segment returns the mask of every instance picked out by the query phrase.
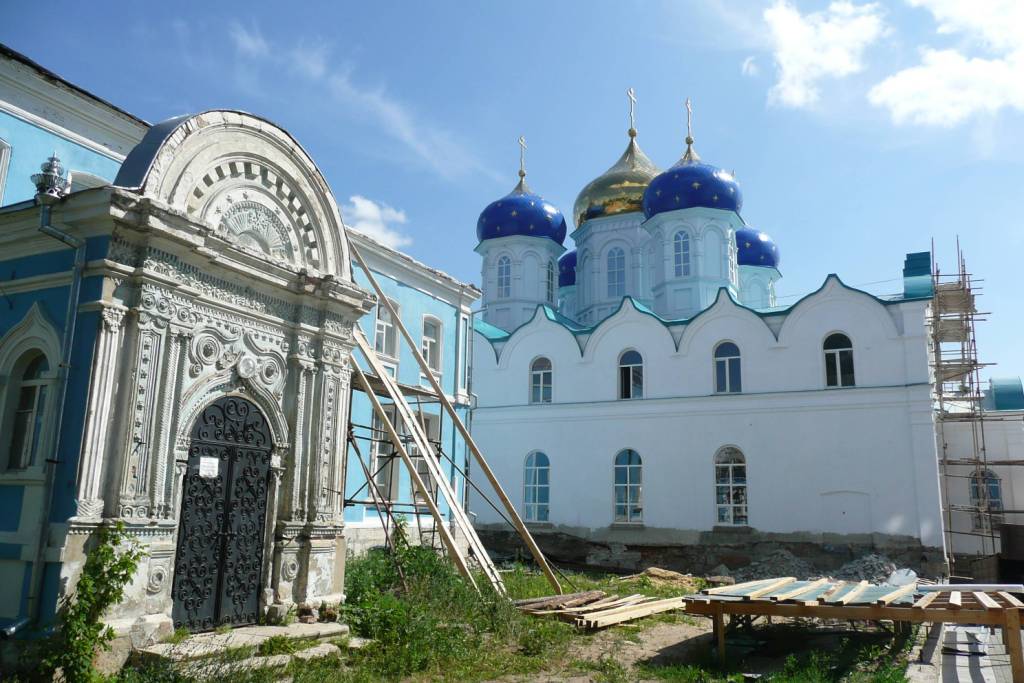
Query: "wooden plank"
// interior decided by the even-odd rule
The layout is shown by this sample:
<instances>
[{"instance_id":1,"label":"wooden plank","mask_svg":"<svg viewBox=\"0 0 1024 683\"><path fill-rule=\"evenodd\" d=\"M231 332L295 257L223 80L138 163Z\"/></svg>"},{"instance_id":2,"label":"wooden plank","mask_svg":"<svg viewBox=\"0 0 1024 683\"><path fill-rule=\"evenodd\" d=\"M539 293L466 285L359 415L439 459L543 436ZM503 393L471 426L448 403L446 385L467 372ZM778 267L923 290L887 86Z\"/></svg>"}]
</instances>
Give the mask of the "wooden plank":
<instances>
[{"instance_id":1,"label":"wooden plank","mask_svg":"<svg viewBox=\"0 0 1024 683\"><path fill-rule=\"evenodd\" d=\"M942 594L937 592L930 592L924 594L913 606L914 609L922 609L926 608Z\"/></svg>"},{"instance_id":2,"label":"wooden plank","mask_svg":"<svg viewBox=\"0 0 1024 683\"><path fill-rule=\"evenodd\" d=\"M823 602L828 602L847 585L847 581L840 581L831 588L831 589L818 598L818 601Z\"/></svg>"},{"instance_id":3,"label":"wooden plank","mask_svg":"<svg viewBox=\"0 0 1024 683\"><path fill-rule=\"evenodd\" d=\"M767 582L772 579L761 579L725 586L721 586L702 590L701 593L706 595L737 594L736 591L742 591Z\"/></svg>"},{"instance_id":4,"label":"wooden plank","mask_svg":"<svg viewBox=\"0 0 1024 683\"><path fill-rule=\"evenodd\" d=\"M663 604L677 603L682 606L682 598L672 598L666 599L650 598L646 598L629 604L623 605L581 615L587 619L603 616L609 616L644 609L648 607Z\"/></svg>"},{"instance_id":5,"label":"wooden plank","mask_svg":"<svg viewBox=\"0 0 1024 683\"><path fill-rule=\"evenodd\" d=\"M868 588L869 584L867 581L861 581L844 594L839 598L834 598L830 602L842 605L847 605L854 601Z\"/></svg>"},{"instance_id":6,"label":"wooden plank","mask_svg":"<svg viewBox=\"0 0 1024 683\"><path fill-rule=\"evenodd\" d=\"M761 587L742 596L744 600L752 600L773 592L796 581L795 577L783 577L773 581L765 586Z\"/></svg>"},{"instance_id":7,"label":"wooden plank","mask_svg":"<svg viewBox=\"0 0 1024 683\"><path fill-rule=\"evenodd\" d=\"M975 598L985 609L1002 609L998 602L981 590L976 592L972 592Z\"/></svg>"},{"instance_id":8,"label":"wooden plank","mask_svg":"<svg viewBox=\"0 0 1024 683\"><path fill-rule=\"evenodd\" d=\"M950 591L948 599L948 607L951 609L958 609L962 607L961 600L961 591Z\"/></svg>"},{"instance_id":9,"label":"wooden plank","mask_svg":"<svg viewBox=\"0 0 1024 683\"><path fill-rule=\"evenodd\" d=\"M998 593L999 596L1011 606L1019 608L1024 607L1024 603L1019 600L1014 596L1008 592L1003 591Z\"/></svg>"},{"instance_id":10,"label":"wooden plank","mask_svg":"<svg viewBox=\"0 0 1024 683\"><path fill-rule=\"evenodd\" d=\"M566 603L582 600L587 601L597 600L606 597L604 591L598 590L592 590L569 595L551 596L540 601L525 605L520 605L520 609L537 610L544 610L554 608L560 609L566 606ZM576 604L584 604L580 602Z\"/></svg>"},{"instance_id":11,"label":"wooden plank","mask_svg":"<svg viewBox=\"0 0 1024 683\"><path fill-rule=\"evenodd\" d=\"M814 581L799 588L794 588L779 594L772 594L765 596L771 600L780 602L794 598L798 595L811 591L829 583L828 578L822 578Z\"/></svg>"},{"instance_id":12,"label":"wooden plank","mask_svg":"<svg viewBox=\"0 0 1024 683\"><path fill-rule=\"evenodd\" d=\"M568 594L549 596L545 596L515 600L513 603L516 606L525 606L531 604L543 602L548 602L556 599L560 599L564 600L579 597L585 594L591 593L594 591L584 591Z\"/></svg>"},{"instance_id":13,"label":"wooden plank","mask_svg":"<svg viewBox=\"0 0 1024 683\"><path fill-rule=\"evenodd\" d=\"M713 628L716 638L718 660L720 666L726 665L726 649L723 604L718 602L717 608L713 614Z\"/></svg>"},{"instance_id":14,"label":"wooden plank","mask_svg":"<svg viewBox=\"0 0 1024 683\"><path fill-rule=\"evenodd\" d=\"M1005 620L1003 614L1007 610L957 610L942 608L913 609L908 606L898 606L821 604L812 606L795 603L776 603L764 601L705 601L686 599L686 608L688 613L712 616L719 609L725 614L751 615L798 618L840 619L846 621L904 621L916 623L932 622L976 624L1002 626Z\"/></svg>"},{"instance_id":15,"label":"wooden plank","mask_svg":"<svg viewBox=\"0 0 1024 683\"><path fill-rule=\"evenodd\" d=\"M1024 650L1022 650L1021 631L1021 611L1017 608L1009 608L1001 612L1005 619L1004 632L1004 639L1011 662L1012 680L1016 683L1024 683Z\"/></svg>"},{"instance_id":16,"label":"wooden plank","mask_svg":"<svg viewBox=\"0 0 1024 683\"><path fill-rule=\"evenodd\" d=\"M876 599L875 604L882 605L887 605L900 598L913 594L916 590L916 583L911 583L891 591Z\"/></svg>"},{"instance_id":17,"label":"wooden plank","mask_svg":"<svg viewBox=\"0 0 1024 683\"><path fill-rule=\"evenodd\" d=\"M577 622L589 628L603 628L611 625L677 609L685 609L682 598L677 598L670 601L660 601L643 605L642 609L606 616L596 617L588 615L577 618Z\"/></svg>"},{"instance_id":18,"label":"wooden plank","mask_svg":"<svg viewBox=\"0 0 1024 683\"><path fill-rule=\"evenodd\" d=\"M371 404L397 451L402 461L406 466L414 483L422 488L424 484L418 472L393 424L371 388L368 381L357 364L353 362L352 367L353 372L358 381L362 384ZM441 514L432 498L427 496L425 502L433 518L436 527L449 554L461 575L479 592L478 588L473 574L450 532L447 521Z\"/></svg>"},{"instance_id":19,"label":"wooden plank","mask_svg":"<svg viewBox=\"0 0 1024 683\"><path fill-rule=\"evenodd\" d=\"M411 336L394 306L381 288L371 270L363 259L353 242L349 239L348 244L352 256L360 266L378 297L378 305L383 305L389 312L393 321L407 343L422 373L428 380L442 406L447 413L494 490L519 534L556 593L563 592L560 584L545 557L524 523L516 507L509 498L463 422L449 400L420 351L420 342ZM468 333L473 333L471 328Z\"/></svg>"}]
</instances>

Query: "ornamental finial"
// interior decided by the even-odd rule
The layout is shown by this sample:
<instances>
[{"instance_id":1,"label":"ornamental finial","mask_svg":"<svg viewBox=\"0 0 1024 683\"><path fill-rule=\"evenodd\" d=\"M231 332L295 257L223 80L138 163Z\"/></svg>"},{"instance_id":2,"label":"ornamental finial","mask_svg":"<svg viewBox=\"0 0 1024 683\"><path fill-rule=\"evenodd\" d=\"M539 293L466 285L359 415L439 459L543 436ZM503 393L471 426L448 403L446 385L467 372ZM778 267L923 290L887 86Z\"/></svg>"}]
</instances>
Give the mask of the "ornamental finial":
<instances>
[{"instance_id":1,"label":"ornamental finial","mask_svg":"<svg viewBox=\"0 0 1024 683\"><path fill-rule=\"evenodd\" d=\"M38 197L53 199L59 199L68 193L70 184L56 151L40 167L40 172L31 176L32 181L36 187Z\"/></svg>"},{"instance_id":2,"label":"ornamental finial","mask_svg":"<svg viewBox=\"0 0 1024 683\"><path fill-rule=\"evenodd\" d=\"M631 138L636 136L637 132L635 122L635 106L637 101L634 90L631 86L627 91L627 96L629 100L629 113L630 127L628 133Z\"/></svg>"}]
</instances>

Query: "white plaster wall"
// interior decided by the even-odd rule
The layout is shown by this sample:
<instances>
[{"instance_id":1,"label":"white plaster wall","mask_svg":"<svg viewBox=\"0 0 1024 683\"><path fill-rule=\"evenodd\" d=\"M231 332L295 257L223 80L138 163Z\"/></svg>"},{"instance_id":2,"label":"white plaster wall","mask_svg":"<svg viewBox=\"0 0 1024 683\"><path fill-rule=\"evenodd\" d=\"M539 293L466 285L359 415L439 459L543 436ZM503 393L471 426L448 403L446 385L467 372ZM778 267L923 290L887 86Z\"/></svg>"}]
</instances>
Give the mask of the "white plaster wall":
<instances>
[{"instance_id":1,"label":"white plaster wall","mask_svg":"<svg viewBox=\"0 0 1024 683\"><path fill-rule=\"evenodd\" d=\"M943 546L922 302L887 306L830 278L821 289L789 310L775 333L764 319L723 297L685 326L669 327L627 303L585 339L578 339L559 325L537 315L502 346L497 360L490 344L477 337L473 387L480 401L473 417L474 436L515 502L522 503L522 461L531 450L542 450L551 457L551 523L590 531L612 524L612 459L623 447L638 450L644 461L644 526L651 528L706 531L714 525L713 455L722 445L737 445L747 457L751 526L766 532L871 533L914 537L929 547ZM826 390L821 343L835 330L848 334L854 344L857 388ZM712 349L721 340L735 341L742 353L743 395L713 395ZM645 358L645 399L617 401L617 358L627 348L636 348ZM554 404L528 406L528 364L540 354L551 359L554 369ZM478 496L470 503L482 524L498 522ZM901 335L890 309L907 325L910 333Z\"/></svg>"}]
</instances>

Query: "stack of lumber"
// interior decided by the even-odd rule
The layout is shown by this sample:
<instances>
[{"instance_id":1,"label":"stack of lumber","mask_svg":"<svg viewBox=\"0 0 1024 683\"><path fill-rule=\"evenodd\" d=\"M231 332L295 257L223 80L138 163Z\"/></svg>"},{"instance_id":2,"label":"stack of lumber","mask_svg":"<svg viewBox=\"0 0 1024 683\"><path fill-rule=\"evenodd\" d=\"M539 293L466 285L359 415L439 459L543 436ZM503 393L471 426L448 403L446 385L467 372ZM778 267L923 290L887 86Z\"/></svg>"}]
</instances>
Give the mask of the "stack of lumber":
<instances>
[{"instance_id":1,"label":"stack of lumber","mask_svg":"<svg viewBox=\"0 0 1024 683\"><path fill-rule=\"evenodd\" d=\"M542 616L551 616L572 622L578 627L590 629L601 628L672 610L685 608L683 598L657 598L636 594L627 596L607 595L604 591L596 590L564 595L528 599L516 601L516 606L524 613Z\"/></svg>"},{"instance_id":2,"label":"stack of lumber","mask_svg":"<svg viewBox=\"0 0 1024 683\"><path fill-rule=\"evenodd\" d=\"M729 586L706 589L699 595L690 598L702 598L799 604L804 606L827 605L895 605L912 603L917 587L916 582L902 586L874 585L866 581L836 581L825 579L799 581L792 577L782 577L745 582Z\"/></svg>"}]
</instances>

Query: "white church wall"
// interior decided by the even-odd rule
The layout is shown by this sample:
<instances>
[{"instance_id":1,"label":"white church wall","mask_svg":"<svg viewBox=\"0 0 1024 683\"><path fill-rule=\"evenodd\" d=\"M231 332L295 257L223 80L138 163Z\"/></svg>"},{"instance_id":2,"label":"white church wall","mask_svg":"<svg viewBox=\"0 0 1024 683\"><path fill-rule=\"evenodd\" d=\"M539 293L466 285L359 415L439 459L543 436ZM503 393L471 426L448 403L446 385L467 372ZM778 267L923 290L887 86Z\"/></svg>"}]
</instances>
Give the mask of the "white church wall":
<instances>
[{"instance_id":1,"label":"white church wall","mask_svg":"<svg viewBox=\"0 0 1024 683\"><path fill-rule=\"evenodd\" d=\"M715 526L714 454L724 445L739 447L748 462L750 525L758 532L820 538L830 535L859 535L861 541L939 548L943 547L924 325L925 303L910 302L887 306L832 279L783 315L758 316L721 293L713 306L686 323L668 325L626 303L584 340L540 314L513 335L495 360L491 345L478 336L473 385L480 402L473 416L474 434L515 502L522 503L523 460L530 451L541 450L551 458L551 528L587 538L614 538L623 543L692 543ZM624 448L634 448L644 460L643 526L613 524L612 459ZM848 335L854 344L856 388L826 389L822 343L827 335L838 330ZM741 348L742 394L714 394L713 350L725 339ZM644 357L644 399L617 400L618 358L625 349L636 349ZM540 354L550 358L554 369L553 404L528 406L528 364ZM499 523L477 497L470 502L482 525ZM911 335L900 335L890 310L907 319Z\"/></svg>"}]
</instances>

